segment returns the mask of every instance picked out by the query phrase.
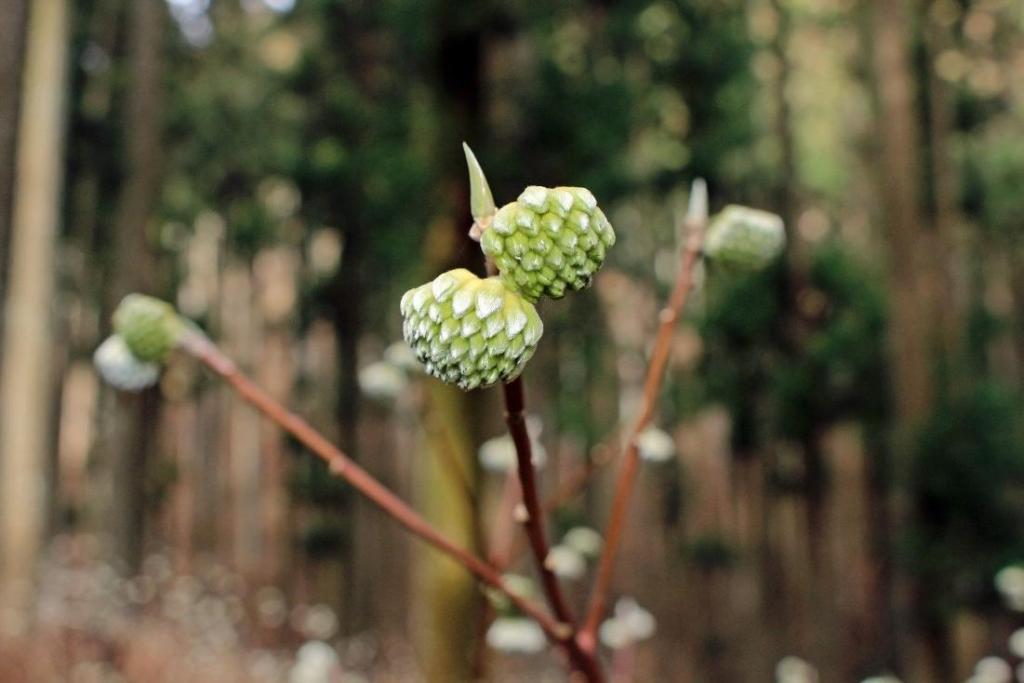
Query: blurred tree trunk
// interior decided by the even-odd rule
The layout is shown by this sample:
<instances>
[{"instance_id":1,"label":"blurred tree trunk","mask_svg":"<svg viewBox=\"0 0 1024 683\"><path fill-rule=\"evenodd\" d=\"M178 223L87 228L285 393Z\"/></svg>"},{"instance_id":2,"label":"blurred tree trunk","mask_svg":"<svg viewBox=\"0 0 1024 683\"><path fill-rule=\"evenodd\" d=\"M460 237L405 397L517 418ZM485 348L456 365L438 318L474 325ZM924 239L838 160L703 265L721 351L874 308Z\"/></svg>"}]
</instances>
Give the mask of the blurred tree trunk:
<instances>
[{"instance_id":1,"label":"blurred tree trunk","mask_svg":"<svg viewBox=\"0 0 1024 683\"><path fill-rule=\"evenodd\" d=\"M484 40L479 23L459 21L459 4L441 2L436 25L445 27L438 41L435 72L439 81L440 111L451 133L437 136L439 164L446 171L442 187L444 191L444 213L432 224L426 261L429 277L449 268L462 266L480 273L483 264L478 247L466 236L470 225L468 180L459 140L480 129ZM429 417L424 456L418 459L416 499L427 517L460 545L471 548L479 536L474 502L467 497L465 481L449 469L455 462L466 474L475 472L474 426L483 396L478 392L472 397L451 386L429 379L427 396ZM431 683L472 680L478 594L473 578L448 559L423 546L417 552L413 581L415 631L413 635L425 680Z\"/></svg>"},{"instance_id":2,"label":"blurred tree trunk","mask_svg":"<svg viewBox=\"0 0 1024 683\"><path fill-rule=\"evenodd\" d=\"M0 16L3 20L0 24L0 255L9 255L10 238L11 209L18 114L26 7L25 0L0 0ZM9 265L5 256L0 256L0 302L3 300ZM0 318L0 333L4 327Z\"/></svg>"},{"instance_id":3,"label":"blurred tree trunk","mask_svg":"<svg viewBox=\"0 0 1024 683\"><path fill-rule=\"evenodd\" d=\"M340 263L327 289L327 304L334 329L337 374L335 387L334 412L341 448L376 476L380 475L378 461L362 462L358 436L361 396L358 382L359 346L364 318L366 239L365 201L361 185L352 186L345 178L341 183L349 188L331 194L325 207L327 224L342 227L343 245ZM347 564L342 573L343 622L348 633L354 633L371 627L375 624L374 599L381 593L373 565L380 543L377 513L367 502L356 496L349 502L351 521L351 545L344 560ZM375 57L365 54L366 44L365 8L332 6L328 2L322 11L330 39L325 43L333 67L355 80L353 96L370 98L370 86L367 82ZM322 115L327 132L356 149L370 145L367 126L350 122L351 111L334 111L331 105L325 105Z\"/></svg>"},{"instance_id":4,"label":"blurred tree trunk","mask_svg":"<svg viewBox=\"0 0 1024 683\"><path fill-rule=\"evenodd\" d=\"M941 359L941 302L948 294L936 291L936 255L943 253L941 237L921 210L925 203L922 182L925 169L919 156L923 137L922 120L911 57L915 30L914 15L919 5L898 0L879 0L870 4L874 50L873 77L877 109L878 159L878 182L888 254L889 289L892 299L890 322L890 352L896 416L897 451L891 475L904 484L909 470L909 437L930 411L935 397L933 362ZM904 621L899 631L910 634L901 653L907 676L916 680L948 681L953 671L944 626L923 612L926 586L905 576L897 578L897 618ZM895 500L892 522L896 540L909 532L914 520L907 495L901 492Z\"/></svg>"},{"instance_id":5,"label":"blurred tree trunk","mask_svg":"<svg viewBox=\"0 0 1024 683\"><path fill-rule=\"evenodd\" d=\"M149 235L154 207L158 197L162 151L161 101L163 88L162 56L165 7L159 0L136 0L130 4L130 47L131 81L128 96L125 141L127 158L115 216L113 269L108 297L108 311L127 293L134 291L153 293L157 286L154 257L149 246ZM159 391L155 388L138 394L109 392L105 414L108 436L103 453L108 478L101 517L102 527L110 532L109 555L131 574L141 561L146 516L145 493L147 460L156 442L154 429L159 411Z\"/></svg>"},{"instance_id":6,"label":"blurred tree trunk","mask_svg":"<svg viewBox=\"0 0 1024 683\"><path fill-rule=\"evenodd\" d=\"M22 115L20 119L11 238L10 285L6 293L3 345L6 362L0 388L0 550L0 603L17 608L29 606L45 527L45 484L51 446L51 366L53 347L52 309L56 278L55 254L62 193L69 17L69 5L62 0L35 0L31 5L26 43Z\"/></svg>"},{"instance_id":7,"label":"blurred tree trunk","mask_svg":"<svg viewBox=\"0 0 1024 683\"><path fill-rule=\"evenodd\" d=\"M918 154L922 137L918 117L909 42L914 34L908 8L902 0L879 0L873 3L874 79L878 111L877 127L879 156L878 183L882 204L885 235L889 251L888 270L893 301L890 339L897 415L904 429L926 416L933 397L931 373L930 318L931 306L927 296L928 244L920 191L921 166Z\"/></svg>"},{"instance_id":8,"label":"blurred tree trunk","mask_svg":"<svg viewBox=\"0 0 1024 683\"><path fill-rule=\"evenodd\" d=\"M958 165L952 153L950 142L954 129L954 109L947 84L937 73L935 65L939 54L953 46L952 36L948 28L923 11L921 19L925 44L923 84L928 96L929 182L934 231L934 242L930 253L932 277L928 279L932 286L942 351L948 360L957 352L959 330L963 329L969 298L966 291L965 259L955 232L960 222Z\"/></svg>"},{"instance_id":9,"label":"blurred tree trunk","mask_svg":"<svg viewBox=\"0 0 1024 683\"><path fill-rule=\"evenodd\" d=\"M777 17L777 27L771 50L777 60L778 72L774 82L776 106L775 134L780 148L780 185L778 193L779 213L784 219L793 238L792 228L796 225L799 179L797 170L795 137L794 133L792 108L788 94L793 66L788 54L789 41L792 20L788 8L783 0L770 0L770 4Z\"/></svg>"}]
</instances>

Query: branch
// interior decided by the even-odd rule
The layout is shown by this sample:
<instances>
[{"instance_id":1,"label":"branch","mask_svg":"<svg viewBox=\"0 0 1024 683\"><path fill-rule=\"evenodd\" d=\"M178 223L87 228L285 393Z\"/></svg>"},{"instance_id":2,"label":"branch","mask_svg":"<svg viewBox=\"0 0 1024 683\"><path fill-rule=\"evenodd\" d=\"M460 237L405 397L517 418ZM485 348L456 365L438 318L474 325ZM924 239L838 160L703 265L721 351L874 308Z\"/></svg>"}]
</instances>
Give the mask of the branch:
<instances>
[{"instance_id":1,"label":"branch","mask_svg":"<svg viewBox=\"0 0 1024 683\"><path fill-rule=\"evenodd\" d=\"M610 464L616 453L612 452L610 443L619 438L618 427L613 432L594 448L594 457L576 471L550 496L543 503L544 512L550 514L568 504L584 491L597 473ZM519 541L519 537L513 537L511 532L514 524L514 520L508 498L518 496L518 478L510 471L504 486L499 508L498 525L488 557L492 565L503 571L517 560L525 549Z\"/></svg>"},{"instance_id":2,"label":"branch","mask_svg":"<svg viewBox=\"0 0 1024 683\"><path fill-rule=\"evenodd\" d=\"M546 561L550 549L547 541L544 523L544 512L539 500L532 456L532 446L524 417L525 401L522 379L518 378L502 386L505 404L505 419L516 450L519 480L526 517L523 523L537 567L545 593L557 619L574 628L574 620L556 577Z\"/></svg>"},{"instance_id":3,"label":"branch","mask_svg":"<svg viewBox=\"0 0 1024 683\"><path fill-rule=\"evenodd\" d=\"M579 649L565 628L533 602L523 598L508 588L499 572L490 565L444 536L407 504L360 467L301 418L283 407L261 388L240 372L234 363L212 341L196 330L188 330L181 342L182 349L196 358L227 382L240 396L273 422L293 436L326 463L331 473L344 479L405 528L450 557L486 584L503 593L520 611L536 620L551 641L564 647L571 656Z\"/></svg>"},{"instance_id":4,"label":"branch","mask_svg":"<svg viewBox=\"0 0 1024 683\"><path fill-rule=\"evenodd\" d=\"M586 650L593 652L596 647L596 631L605 611L617 553L621 544L632 491L639 465L638 435L651 423L669 356L674 327L685 306L693 284L694 269L700 258L705 227L707 222L706 191L695 182L691 197L691 205L684 226L689 234L681 258L681 264L670 299L659 315L660 322L645 380L642 407L628 435L624 460L617 479L604 545L587 614L578 639Z\"/></svg>"},{"instance_id":5,"label":"branch","mask_svg":"<svg viewBox=\"0 0 1024 683\"><path fill-rule=\"evenodd\" d=\"M549 550L545 532L543 512L538 496L532 454L532 447L525 420L525 399L521 378L503 385L503 394L505 402L505 419L516 450L519 478L526 515L524 525L546 597L560 622L559 627L567 635L566 645L572 665L593 683L600 683L605 679L593 654L584 650L577 641L574 620L555 575L546 562Z\"/></svg>"},{"instance_id":6,"label":"branch","mask_svg":"<svg viewBox=\"0 0 1024 683\"><path fill-rule=\"evenodd\" d=\"M555 575L546 562L549 550L545 532L543 510L538 497L531 441L525 422L525 398L521 377L502 385L505 405L505 419L515 447L522 500L526 513L524 525L541 579L544 592L559 622L558 626L565 639L563 643L569 655L572 667L592 683L602 683L605 678L593 653L585 651L577 642L575 623ZM469 233L472 239L479 241L484 230L488 228L497 210L486 178L475 156L465 142L463 146L469 170L471 193L471 212L475 221ZM495 264L485 257L485 264L489 277L499 274Z\"/></svg>"}]
</instances>

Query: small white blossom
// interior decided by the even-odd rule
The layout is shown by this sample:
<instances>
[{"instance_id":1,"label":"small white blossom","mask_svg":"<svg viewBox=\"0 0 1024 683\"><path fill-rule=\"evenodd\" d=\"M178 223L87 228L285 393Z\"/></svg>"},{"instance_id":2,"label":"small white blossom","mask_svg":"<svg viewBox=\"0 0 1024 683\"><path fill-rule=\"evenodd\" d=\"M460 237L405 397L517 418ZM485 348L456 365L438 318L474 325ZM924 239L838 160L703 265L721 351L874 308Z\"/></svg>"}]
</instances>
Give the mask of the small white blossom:
<instances>
[{"instance_id":1,"label":"small white blossom","mask_svg":"<svg viewBox=\"0 0 1024 683\"><path fill-rule=\"evenodd\" d=\"M586 566L584 557L577 550L565 545L556 545L549 549L544 565L559 577L568 580L580 579L585 574Z\"/></svg>"},{"instance_id":2,"label":"small white blossom","mask_svg":"<svg viewBox=\"0 0 1024 683\"><path fill-rule=\"evenodd\" d=\"M599 637L602 643L607 647L614 650L624 648L632 644L633 641L626 624L615 618L611 618L605 620L601 625L599 631Z\"/></svg>"},{"instance_id":3,"label":"small white blossom","mask_svg":"<svg viewBox=\"0 0 1024 683\"><path fill-rule=\"evenodd\" d=\"M315 640L304 643L298 650L296 660L289 673L289 683L331 683L339 669L337 654L332 646L322 641Z\"/></svg>"},{"instance_id":4,"label":"small white blossom","mask_svg":"<svg viewBox=\"0 0 1024 683\"><path fill-rule=\"evenodd\" d=\"M1024 613L1024 567L1012 565L1003 568L996 575L994 581L996 588L1003 598L1007 606L1012 610Z\"/></svg>"},{"instance_id":5,"label":"small white blossom","mask_svg":"<svg viewBox=\"0 0 1024 683\"><path fill-rule=\"evenodd\" d=\"M478 452L478 458L484 469L493 472L506 472L516 467L517 460L514 442L508 434L486 440L481 446ZM539 440L542 429L542 422L534 416L529 416L526 420L528 432L531 438L532 460L534 467L540 469L547 463L547 451Z\"/></svg>"},{"instance_id":6,"label":"small white blossom","mask_svg":"<svg viewBox=\"0 0 1024 683\"><path fill-rule=\"evenodd\" d=\"M303 612L299 625L299 630L307 637L319 640L325 640L334 636L338 629L338 619L334 612L329 606L322 604L317 604L310 607Z\"/></svg>"},{"instance_id":7,"label":"small white blossom","mask_svg":"<svg viewBox=\"0 0 1024 683\"><path fill-rule=\"evenodd\" d=\"M972 679L977 683L1011 683L1014 673L1012 668L1004 659L994 656L989 656L983 658L977 662Z\"/></svg>"},{"instance_id":8,"label":"small white blossom","mask_svg":"<svg viewBox=\"0 0 1024 683\"><path fill-rule=\"evenodd\" d=\"M1013 655L1019 658L1024 658L1024 628L1019 628L1012 633L1008 641L1008 649Z\"/></svg>"},{"instance_id":9,"label":"small white blossom","mask_svg":"<svg viewBox=\"0 0 1024 683\"><path fill-rule=\"evenodd\" d=\"M390 344L385 350L383 356L384 360L397 368L410 373L423 372L423 366L419 361L410 346L404 340Z\"/></svg>"},{"instance_id":10,"label":"small white blossom","mask_svg":"<svg viewBox=\"0 0 1024 683\"><path fill-rule=\"evenodd\" d=\"M637 446L641 458L650 462L659 463L669 461L675 454L675 443L672 437L665 431L653 426L648 426L637 437Z\"/></svg>"},{"instance_id":11,"label":"small white blossom","mask_svg":"<svg viewBox=\"0 0 1024 683\"><path fill-rule=\"evenodd\" d=\"M819 680L818 673L815 667L801 658L794 656L787 656L780 660L776 666L775 677L777 683L815 683Z\"/></svg>"},{"instance_id":12,"label":"small white blossom","mask_svg":"<svg viewBox=\"0 0 1024 683\"><path fill-rule=\"evenodd\" d=\"M386 401L393 400L402 393L408 383L406 376L401 370L388 362L379 361L370 364L359 371L358 378L360 389L368 396L373 399Z\"/></svg>"},{"instance_id":13,"label":"small white blossom","mask_svg":"<svg viewBox=\"0 0 1024 683\"><path fill-rule=\"evenodd\" d=\"M490 647L503 652L514 653L530 654L542 651L546 644L546 638L542 630L533 620L522 617L499 617L490 626L486 635L486 641Z\"/></svg>"},{"instance_id":14,"label":"small white blossom","mask_svg":"<svg viewBox=\"0 0 1024 683\"><path fill-rule=\"evenodd\" d=\"M563 539L562 543L586 557L593 558L599 555L603 546L603 538L598 532L591 528L582 526L574 527L567 531Z\"/></svg>"},{"instance_id":15,"label":"small white blossom","mask_svg":"<svg viewBox=\"0 0 1024 683\"><path fill-rule=\"evenodd\" d=\"M94 364L104 380L116 388L126 391L140 391L155 384L160 376L160 365L153 363L145 362L134 356L124 340L118 335L111 335L95 350L93 358Z\"/></svg>"},{"instance_id":16,"label":"small white blossom","mask_svg":"<svg viewBox=\"0 0 1024 683\"><path fill-rule=\"evenodd\" d=\"M602 642L605 646L614 649L623 648L652 637L656 631L656 621L653 615L641 606L632 598L624 597L617 601L613 611L613 616L605 620L600 629L599 635Z\"/></svg>"},{"instance_id":17,"label":"small white blossom","mask_svg":"<svg viewBox=\"0 0 1024 683\"><path fill-rule=\"evenodd\" d=\"M634 640L638 641L648 639L653 636L656 630L656 621L652 614L631 598L622 598L617 601L615 608L615 617L622 620L627 626Z\"/></svg>"}]
</instances>

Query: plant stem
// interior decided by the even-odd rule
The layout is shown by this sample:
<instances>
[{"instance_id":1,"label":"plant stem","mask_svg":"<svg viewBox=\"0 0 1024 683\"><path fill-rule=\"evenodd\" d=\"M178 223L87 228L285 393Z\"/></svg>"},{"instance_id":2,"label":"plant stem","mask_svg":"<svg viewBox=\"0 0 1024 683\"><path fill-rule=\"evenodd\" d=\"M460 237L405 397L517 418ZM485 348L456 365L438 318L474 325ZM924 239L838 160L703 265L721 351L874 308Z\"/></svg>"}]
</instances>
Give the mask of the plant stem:
<instances>
[{"instance_id":1,"label":"plant stem","mask_svg":"<svg viewBox=\"0 0 1024 683\"><path fill-rule=\"evenodd\" d=\"M532 446L525 420L525 399L521 377L503 385L505 404L505 418L517 455L517 465L523 504L527 514L523 523L544 589L556 617L565 624L574 627L574 619L562 592L557 578L546 562L549 549L544 522L544 513L539 499L532 456Z\"/></svg>"},{"instance_id":2,"label":"plant stem","mask_svg":"<svg viewBox=\"0 0 1024 683\"><path fill-rule=\"evenodd\" d=\"M518 471L523 504L526 511L524 526L545 594L563 630L569 634L569 654L573 665L591 681L595 682L603 680L603 676L592 653L584 652L575 639L576 632L574 620L556 576L546 563L549 550L544 523L543 509L539 500L532 454L532 447L525 420L525 396L521 377L502 385L505 404L505 419L516 450Z\"/></svg>"},{"instance_id":3,"label":"plant stem","mask_svg":"<svg viewBox=\"0 0 1024 683\"><path fill-rule=\"evenodd\" d=\"M693 284L693 273L701 253L706 216L698 215L687 218L688 238L681 257L681 265L669 301L659 314L660 324L645 379L642 408L627 436L627 445L623 463L617 478L605 541L589 606L583 626L579 634L579 640L583 647L592 653L596 648L596 631L605 611L617 553L621 543L633 487L639 466L638 436L650 423L653 417L670 351L674 327L685 306Z\"/></svg>"},{"instance_id":4,"label":"plant stem","mask_svg":"<svg viewBox=\"0 0 1024 683\"><path fill-rule=\"evenodd\" d=\"M572 651L580 649L564 628L534 602L525 599L510 590L496 569L468 551L458 546L442 534L407 504L360 467L300 417L289 411L237 369L235 364L212 341L196 330L189 330L180 346L228 383L244 400L299 441L327 464L331 473L344 479L405 528L459 563L484 583L503 593L525 614L536 620L551 641L564 647L572 658Z\"/></svg>"}]
</instances>

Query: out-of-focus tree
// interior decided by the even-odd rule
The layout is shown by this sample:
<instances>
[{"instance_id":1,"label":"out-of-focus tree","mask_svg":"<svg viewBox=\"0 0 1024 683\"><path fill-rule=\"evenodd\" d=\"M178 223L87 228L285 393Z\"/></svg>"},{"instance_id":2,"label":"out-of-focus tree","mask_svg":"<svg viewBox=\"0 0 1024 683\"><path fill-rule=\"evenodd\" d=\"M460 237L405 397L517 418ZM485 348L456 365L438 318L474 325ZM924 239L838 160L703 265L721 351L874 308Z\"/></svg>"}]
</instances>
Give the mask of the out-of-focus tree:
<instances>
[{"instance_id":1,"label":"out-of-focus tree","mask_svg":"<svg viewBox=\"0 0 1024 683\"><path fill-rule=\"evenodd\" d=\"M5 0L0 6L0 14L6 18L0 29L0 102L0 159L14 159L21 78L21 70L26 8L26 0ZM5 163L0 166L0 253L9 253L9 238L14 165ZM3 296L8 264L6 259L0 259L0 301Z\"/></svg>"},{"instance_id":2,"label":"out-of-focus tree","mask_svg":"<svg viewBox=\"0 0 1024 683\"><path fill-rule=\"evenodd\" d=\"M10 285L5 293L3 342L5 365L0 387L0 499L2 506L0 585L5 603L21 610L31 604L46 523L47 476L53 444L51 415L53 379L50 372L55 347L53 325L56 272L55 252L59 231L63 165L70 5L62 0L41 0L31 3L25 50L25 71L15 171L15 192L11 234ZM16 617L26 620L27 612Z\"/></svg>"},{"instance_id":3,"label":"out-of-focus tree","mask_svg":"<svg viewBox=\"0 0 1024 683\"><path fill-rule=\"evenodd\" d=\"M133 291L163 292L153 248L163 159L164 122L162 104L165 83L162 65L165 52L164 42L167 8L158 0L139 0L128 7L129 80L123 140L124 160L121 182L114 215L111 269L106 310L111 310L124 295ZM110 559L131 574L137 573L142 562L145 525L149 511L146 500L148 476L155 444L154 425L159 417L159 390L152 389L137 395L106 393L104 423L110 427L103 444L100 467L105 471L109 495L103 497L98 522L108 535Z\"/></svg>"}]
</instances>

